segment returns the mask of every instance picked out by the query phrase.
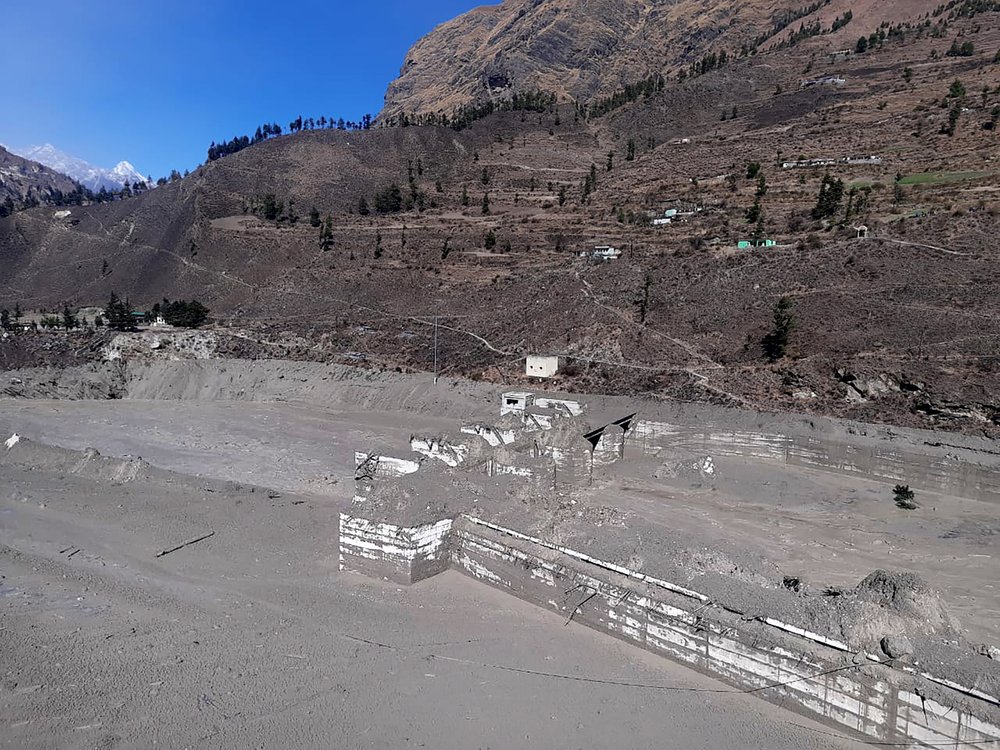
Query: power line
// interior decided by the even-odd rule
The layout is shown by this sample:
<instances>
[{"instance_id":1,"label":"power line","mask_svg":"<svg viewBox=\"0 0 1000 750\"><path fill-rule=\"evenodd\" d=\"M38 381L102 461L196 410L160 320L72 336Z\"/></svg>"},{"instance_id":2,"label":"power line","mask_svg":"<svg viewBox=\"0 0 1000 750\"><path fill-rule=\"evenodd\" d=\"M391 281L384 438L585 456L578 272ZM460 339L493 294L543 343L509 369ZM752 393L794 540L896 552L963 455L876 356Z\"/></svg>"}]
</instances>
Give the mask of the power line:
<instances>
[{"instance_id":1,"label":"power line","mask_svg":"<svg viewBox=\"0 0 1000 750\"><path fill-rule=\"evenodd\" d=\"M744 695L751 695L792 685L799 682L817 679L828 675L859 668L862 664L851 664L834 667L811 674L752 688L709 688L628 681L582 675L573 675L502 664L485 662L433 653L429 653L423 658L541 678L661 692ZM977 740L919 741L882 741L871 739L861 740L866 744L879 747L914 747L914 742L919 742L919 746L939 748L990 747L1000 744L1000 738ZM378 642L347 634L340 634L347 639L394 651L416 650L431 644L417 644L401 646ZM796 722L781 720L786 724L817 733L840 739L851 739L848 735L806 726Z\"/></svg>"}]
</instances>

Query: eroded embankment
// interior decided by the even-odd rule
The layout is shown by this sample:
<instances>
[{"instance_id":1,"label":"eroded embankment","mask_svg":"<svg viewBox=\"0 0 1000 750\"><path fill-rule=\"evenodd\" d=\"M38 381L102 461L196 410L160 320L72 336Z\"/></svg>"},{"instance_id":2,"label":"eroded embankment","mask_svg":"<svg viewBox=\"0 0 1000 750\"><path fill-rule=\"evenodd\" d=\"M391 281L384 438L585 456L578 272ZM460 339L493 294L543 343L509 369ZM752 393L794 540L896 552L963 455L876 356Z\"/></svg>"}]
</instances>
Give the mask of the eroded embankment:
<instances>
[{"instance_id":1,"label":"eroded embankment","mask_svg":"<svg viewBox=\"0 0 1000 750\"><path fill-rule=\"evenodd\" d=\"M865 477L978 500L1000 501L1000 446L988 439L866 424L803 415L758 413L752 411L620 397L572 396L586 404L588 414L639 414L636 428L629 437L629 445L645 454L678 451L742 457ZM443 417L474 419L493 414L505 387L443 377L437 385L427 374L413 375L310 362L200 359L115 362L77 368L25 370L7 374L0 395L17 398L96 399L108 398L293 402L325 406L340 405L380 411L408 411Z\"/></svg>"}]
</instances>

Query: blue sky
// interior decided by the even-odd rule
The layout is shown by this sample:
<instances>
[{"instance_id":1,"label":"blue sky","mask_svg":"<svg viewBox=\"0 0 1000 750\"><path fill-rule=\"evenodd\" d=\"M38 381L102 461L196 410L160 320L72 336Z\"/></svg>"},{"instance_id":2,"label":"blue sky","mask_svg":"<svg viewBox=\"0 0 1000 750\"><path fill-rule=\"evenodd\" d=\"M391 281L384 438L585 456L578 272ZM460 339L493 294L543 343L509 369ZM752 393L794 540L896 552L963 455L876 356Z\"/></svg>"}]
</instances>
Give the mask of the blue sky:
<instances>
[{"instance_id":1,"label":"blue sky","mask_svg":"<svg viewBox=\"0 0 1000 750\"><path fill-rule=\"evenodd\" d=\"M154 179L174 168L189 169L204 161L209 142L251 132L263 121L276 121L284 126L296 116L337 116L357 120L365 113L378 114L387 83L396 76L410 45L437 25L481 3L473 0L403 0L264 2L257 0L49 0L7 0L3 4L0 61L6 91L0 106L0 143L16 148L48 142L97 166L110 167L125 158Z\"/></svg>"}]
</instances>

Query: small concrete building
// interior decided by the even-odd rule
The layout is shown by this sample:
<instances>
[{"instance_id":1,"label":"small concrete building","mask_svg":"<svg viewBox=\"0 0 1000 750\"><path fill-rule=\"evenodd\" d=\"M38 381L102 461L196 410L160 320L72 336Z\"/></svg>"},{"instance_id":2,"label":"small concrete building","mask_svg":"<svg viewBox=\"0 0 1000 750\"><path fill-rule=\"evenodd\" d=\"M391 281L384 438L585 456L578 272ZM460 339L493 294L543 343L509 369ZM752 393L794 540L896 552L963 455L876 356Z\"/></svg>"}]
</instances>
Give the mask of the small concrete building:
<instances>
[{"instance_id":1,"label":"small concrete building","mask_svg":"<svg viewBox=\"0 0 1000 750\"><path fill-rule=\"evenodd\" d=\"M562 365L562 361L560 357L552 355L529 355L526 359L526 370L525 374L530 377L551 378L557 375L560 370Z\"/></svg>"},{"instance_id":2,"label":"small concrete building","mask_svg":"<svg viewBox=\"0 0 1000 750\"><path fill-rule=\"evenodd\" d=\"M620 258L622 254L622 250L609 245L604 245L600 246L596 246L591 250L583 250L578 252L579 257L589 258L591 261L598 262L614 261Z\"/></svg>"},{"instance_id":3,"label":"small concrete building","mask_svg":"<svg viewBox=\"0 0 1000 750\"><path fill-rule=\"evenodd\" d=\"M502 399L500 412L501 416L513 412L523 412L532 404L534 399L533 394L526 392L519 392L515 391L502 394Z\"/></svg>"},{"instance_id":4,"label":"small concrete building","mask_svg":"<svg viewBox=\"0 0 1000 750\"><path fill-rule=\"evenodd\" d=\"M751 239L749 240L739 240L737 245L738 249L745 249L763 247L765 248L770 247L775 247L778 243L772 239Z\"/></svg>"}]
</instances>

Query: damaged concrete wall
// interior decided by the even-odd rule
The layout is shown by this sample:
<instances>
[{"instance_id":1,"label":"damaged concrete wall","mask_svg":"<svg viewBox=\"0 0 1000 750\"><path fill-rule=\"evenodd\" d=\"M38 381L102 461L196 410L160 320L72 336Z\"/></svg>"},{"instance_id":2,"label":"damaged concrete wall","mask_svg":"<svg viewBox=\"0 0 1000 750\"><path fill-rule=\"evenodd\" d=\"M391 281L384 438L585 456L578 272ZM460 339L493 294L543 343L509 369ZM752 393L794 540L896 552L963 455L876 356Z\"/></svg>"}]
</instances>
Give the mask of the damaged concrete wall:
<instances>
[{"instance_id":1,"label":"damaged concrete wall","mask_svg":"<svg viewBox=\"0 0 1000 750\"><path fill-rule=\"evenodd\" d=\"M990 696L968 697L977 693L916 672L911 668L891 668L874 657L852 654L843 644L770 619L752 619L716 606L699 593L502 528L467 516L411 528L340 514L340 568L409 585L450 567L528 601L697 669L734 686L733 692L753 693L869 739L907 743L914 747L990 743L1000 740L1000 702Z\"/></svg>"},{"instance_id":2,"label":"damaged concrete wall","mask_svg":"<svg viewBox=\"0 0 1000 750\"><path fill-rule=\"evenodd\" d=\"M522 599L572 617L574 621L611 634L663 656L675 659L735 686L734 692L752 692L767 700L780 703L867 738L889 742L910 741L913 747L938 747L948 743L988 743L1000 740L1000 712L985 705L973 714L960 699L948 705L925 697L928 691L899 680L899 674L878 665L844 663L845 654L810 642L809 647L736 618L715 617L711 622L699 615L706 607L663 591L652 597L647 587L628 582L611 572L602 575L547 549L523 543L469 519L460 520L453 528L455 538L451 567Z\"/></svg>"},{"instance_id":3,"label":"damaged concrete wall","mask_svg":"<svg viewBox=\"0 0 1000 750\"><path fill-rule=\"evenodd\" d=\"M469 454L469 446L452 442L442 438L413 436L410 440L410 448L415 452L433 459L438 460L453 468L462 463Z\"/></svg>"},{"instance_id":4,"label":"damaged concrete wall","mask_svg":"<svg viewBox=\"0 0 1000 750\"><path fill-rule=\"evenodd\" d=\"M420 467L420 461L398 458L372 453L368 453L360 451L355 451L355 466L358 474L363 474L371 477L390 478L396 478L417 472Z\"/></svg>"},{"instance_id":5,"label":"damaged concrete wall","mask_svg":"<svg viewBox=\"0 0 1000 750\"><path fill-rule=\"evenodd\" d=\"M662 450L681 450L718 456L732 456L779 461L787 464L847 474L867 476L910 485L917 488L995 502L1000 501L1000 468L966 461L953 454L933 455L890 445L874 445L829 435L814 436L727 429L718 425L691 426L643 420L636 423L626 438L626 458L631 451L654 456Z\"/></svg>"},{"instance_id":6,"label":"damaged concrete wall","mask_svg":"<svg viewBox=\"0 0 1000 750\"><path fill-rule=\"evenodd\" d=\"M595 466L608 466L617 462L623 458L626 435L620 428L613 426L607 426L593 452L593 458Z\"/></svg>"},{"instance_id":7,"label":"damaged concrete wall","mask_svg":"<svg viewBox=\"0 0 1000 750\"><path fill-rule=\"evenodd\" d=\"M545 397L536 395L533 402L535 406L544 409L551 409L561 413L567 416L580 416L583 412L583 406L577 401Z\"/></svg>"},{"instance_id":8,"label":"damaged concrete wall","mask_svg":"<svg viewBox=\"0 0 1000 750\"><path fill-rule=\"evenodd\" d=\"M465 434L475 435L483 439L489 446L494 447L512 444L516 439L517 433L514 429L497 427L484 424L478 423L461 427L461 432Z\"/></svg>"},{"instance_id":9,"label":"damaged concrete wall","mask_svg":"<svg viewBox=\"0 0 1000 750\"><path fill-rule=\"evenodd\" d=\"M449 559L447 544L452 525L451 519L414 527L404 527L370 520L341 513L339 528L339 568L374 578L385 578L401 584L412 584L441 572L448 567Z\"/></svg>"}]
</instances>

